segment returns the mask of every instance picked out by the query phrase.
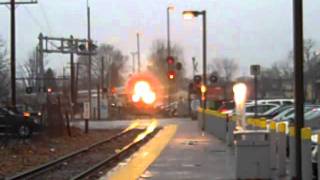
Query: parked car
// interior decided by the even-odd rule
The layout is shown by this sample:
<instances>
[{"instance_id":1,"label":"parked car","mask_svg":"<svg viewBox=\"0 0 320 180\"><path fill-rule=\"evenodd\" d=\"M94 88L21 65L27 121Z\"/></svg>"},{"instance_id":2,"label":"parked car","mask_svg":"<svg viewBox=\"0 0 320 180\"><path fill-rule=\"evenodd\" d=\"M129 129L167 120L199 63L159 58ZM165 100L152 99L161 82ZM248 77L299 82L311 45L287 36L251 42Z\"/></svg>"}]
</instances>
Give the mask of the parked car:
<instances>
[{"instance_id":1,"label":"parked car","mask_svg":"<svg viewBox=\"0 0 320 180\"><path fill-rule=\"evenodd\" d=\"M25 117L31 117L36 120L39 121L41 121L43 117L43 113L40 111L36 111L30 107L27 107L22 105L18 105L14 108L10 107L7 107L5 108L15 113Z\"/></svg>"},{"instance_id":2,"label":"parked car","mask_svg":"<svg viewBox=\"0 0 320 180\"><path fill-rule=\"evenodd\" d=\"M232 101L226 101L222 102L222 104L218 109L217 111L223 114L232 114L233 111L235 107L235 103L232 99Z\"/></svg>"},{"instance_id":3,"label":"parked car","mask_svg":"<svg viewBox=\"0 0 320 180\"><path fill-rule=\"evenodd\" d=\"M20 114L14 112L5 108L0 108L0 131L1 133L17 135L19 137L23 138L27 138L31 136L34 131L39 131L41 128L40 122L35 119L31 117L27 117Z\"/></svg>"},{"instance_id":4,"label":"parked car","mask_svg":"<svg viewBox=\"0 0 320 180\"><path fill-rule=\"evenodd\" d=\"M263 117L267 119L271 119L275 117L279 114L290 108L292 108L292 106L284 105L282 106L281 106L277 108L273 108L262 114L260 117Z\"/></svg>"},{"instance_id":5,"label":"parked car","mask_svg":"<svg viewBox=\"0 0 320 180\"><path fill-rule=\"evenodd\" d=\"M273 116L273 120L277 122L285 120L288 120L290 116L294 113L294 107L292 106L289 108L288 108L280 113L274 117Z\"/></svg>"},{"instance_id":6,"label":"parked car","mask_svg":"<svg viewBox=\"0 0 320 180\"><path fill-rule=\"evenodd\" d=\"M270 104L285 105L291 105L295 102L294 101L293 99L261 99L256 102L259 104ZM247 101L246 105L247 103L247 105L251 105L255 103L255 101L253 100L249 100L251 101Z\"/></svg>"},{"instance_id":7,"label":"parked car","mask_svg":"<svg viewBox=\"0 0 320 180\"><path fill-rule=\"evenodd\" d=\"M275 108L279 108L280 106L281 105L271 104L258 104L257 107L257 115L259 116L271 109ZM255 110L256 108L254 104L250 105L246 105L246 109L245 114L247 117L250 116L254 116L255 114Z\"/></svg>"}]
</instances>

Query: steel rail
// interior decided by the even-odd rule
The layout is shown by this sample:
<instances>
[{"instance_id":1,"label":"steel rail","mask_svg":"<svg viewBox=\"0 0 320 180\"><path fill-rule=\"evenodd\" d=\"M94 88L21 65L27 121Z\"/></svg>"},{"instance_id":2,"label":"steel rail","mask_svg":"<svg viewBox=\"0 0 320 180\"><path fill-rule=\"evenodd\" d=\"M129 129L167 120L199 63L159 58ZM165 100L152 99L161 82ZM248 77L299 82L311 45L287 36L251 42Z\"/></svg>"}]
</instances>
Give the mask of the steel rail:
<instances>
[{"instance_id":1,"label":"steel rail","mask_svg":"<svg viewBox=\"0 0 320 180\"><path fill-rule=\"evenodd\" d=\"M44 173L57 165L82 153L89 151L89 150L102 144L108 143L118 138L127 134L133 130L135 129L130 129L121 132L115 135L104 140L98 142L86 147L76 151L72 152L57 159L41 165L31 169L25 171L13 176L6 178L6 180L10 180L29 179L38 175Z\"/></svg>"},{"instance_id":2,"label":"steel rail","mask_svg":"<svg viewBox=\"0 0 320 180\"><path fill-rule=\"evenodd\" d=\"M142 143L146 142L157 134L157 132L162 128L157 128L152 132L146 135L145 137L138 141L130 144L124 148L120 151L110 156L83 172L70 179L73 180L77 180L84 179L105 166L106 166L111 163L111 162L120 158L121 156L130 154L131 150L135 149L139 149L139 145L144 144Z\"/></svg>"}]
</instances>

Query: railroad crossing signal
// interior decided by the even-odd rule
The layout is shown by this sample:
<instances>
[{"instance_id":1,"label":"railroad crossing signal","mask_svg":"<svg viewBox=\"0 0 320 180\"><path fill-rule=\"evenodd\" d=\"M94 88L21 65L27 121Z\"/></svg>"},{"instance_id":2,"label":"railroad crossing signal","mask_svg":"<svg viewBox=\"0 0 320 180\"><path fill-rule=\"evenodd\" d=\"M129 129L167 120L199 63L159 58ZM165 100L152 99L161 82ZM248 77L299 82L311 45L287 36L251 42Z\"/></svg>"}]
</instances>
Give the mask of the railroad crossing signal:
<instances>
[{"instance_id":1,"label":"railroad crossing signal","mask_svg":"<svg viewBox=\"0 0 320 180\"><path fill-rule=\"evenodd\" d=\"M218 81L218 77L216 75L212 74L209 78L210 82L213 84L217 82Z\"/></svg>"},{"instance_id":2,"label":"railroad crossing signal","mask_svg":"<svg viewBox=\"0 0 320 180\"><path fill-rule=\"evenodd\" d=\"M195 84L199 85L202 81L202 77L200 75L196 75L195 74L194 79Z\"/></svg>"},{"instance_id":3,"label":"railroad crossing signal","mask_svg":"<svg viewBox=\"0 0 320 180\"><path fill-rule=\"evenodd\" d=\"M255 76L259 75L261 70L260 65L251 65L250 67L250 71L251 75Z\"/></svg>"}]
</instances>

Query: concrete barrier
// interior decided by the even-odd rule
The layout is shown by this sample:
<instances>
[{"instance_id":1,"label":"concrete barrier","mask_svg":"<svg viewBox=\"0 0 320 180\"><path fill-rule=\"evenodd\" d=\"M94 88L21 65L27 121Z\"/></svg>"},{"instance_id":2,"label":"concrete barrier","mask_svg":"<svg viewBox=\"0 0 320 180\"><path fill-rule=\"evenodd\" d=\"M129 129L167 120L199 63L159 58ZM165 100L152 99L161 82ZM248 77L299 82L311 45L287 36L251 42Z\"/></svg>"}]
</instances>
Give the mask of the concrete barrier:
<instances>
[{"instance_id":1,"label":"concrete barrier","mask_svg":"<svg viewBox=\"0 0 320 180\"><path fill-rule=\"evenodd\" d=\"M285 176L286 174L286 151L287 147L286 138L286 127L285 123L279 123L277 129L277 140L278 138L277 145L277 150L278 148L277 155L277 174L281 177Z\"/></svg>"},{"instance_id":2,"label":"concrete barrier","mask_svg":"<svg viewBox=\"0 0 320 180\"><path fill-rule=\"evenodd\" d=\"M291 179L295 177L296 177L296 159L295 144L296 140L295 142L295 129L292 125L289 129L289 175Z\"/></svg>"},{"instance_id":3,"label":"concrete barrier","mask_svg":"<svg viewBox=\"0 0 320 180\"><path fill-rule=\"evenodd\" d=\"M212 134L218 138L225 141L226 140L228 127L227 120L227 115L221 114L215 111L207 110L206 109L205 130L206 131Z\"/></svg>"},{"instance_id":4,"label":"concrete barrier","mask_svg":"<svg viewBox=\"0 0 320 180\"><path fill-rule=\"evenodd\" d=\"M311 180L312 178L312 168L311 149L311 128L302 128L301 131L301 141L302 148L301 146L302 158L302 180Z\"/></svg>"},{"instance_id":5,"label":"concrete barrier","mask_svg":"<svg viewBox=\"0 0 320 180\"><path fill-rule=\"evenodd\" d=\"M320 171L320 152L319 154L320 146L320 133L318 133L317 144L317 166L318 178L316 179L320 180L320 173L319 175Z\"/></svg>"},{"instance_id":6,"label":"concrete barrier","mask_svg":"<svg viewBox=\"0 0 320 180\"><path fill-rule=\"evenodd\" d=\"M275 121L271 121L270 124L270 132L269 130L270 134L270 167L272 171L276 171L277 167L276 158L277 158L276 153L277 155L277 145L276 128L276 123Z\"/></svg>"},{"instance_id":7,"label":"concrete barrier","mask_svg":"<svg viewBox=\"0 0 320 180\"><path fill-rule=\"evenodd\" d=\"M226 139L228 147L229 146L234 146L234 131L236 127L236 118L234 117L228 117L227 120L228 127L227 131L227 135Z\"/></svg>"},{"instance_id":8,"label":"concrete barrier","mask_svg":"<svg viewBox=\"0 0 320 180\"><path fill-rule=\"evenodd\" d=\"M201 108L199 108L198 113L199 127L202 128L204 124L205 131L224 141L226 141L227 137L228 124L227 121L227 115L219 113L219 112L211 110L206 110L205 113L205 120L203 123L203 112Z\"/></svg>"}]
</instances>

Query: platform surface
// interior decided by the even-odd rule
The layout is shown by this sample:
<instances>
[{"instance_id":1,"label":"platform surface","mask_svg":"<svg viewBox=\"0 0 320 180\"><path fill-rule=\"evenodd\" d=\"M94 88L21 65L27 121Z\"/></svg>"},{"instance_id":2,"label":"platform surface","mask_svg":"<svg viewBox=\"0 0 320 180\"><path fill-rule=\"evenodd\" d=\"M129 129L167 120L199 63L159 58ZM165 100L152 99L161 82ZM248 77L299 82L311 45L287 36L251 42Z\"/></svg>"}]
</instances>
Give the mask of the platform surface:
<instances>
[{"instance_id":1,"label":"platform surface","mask_svg":"<svg viewBox=\"0 0 320 180\"><path fill-rule=\"evenodd\" d=\"M233 150L226 146L224 142L221 141L209 134L202 135L202 133L198 126L197 122L186 119L181 119L169 122L179 125L178 126L177 132L160 156L151 165L145 173L140 179L165 180L230 180L235 179L235 157L233 153Z\"/></svg>"}]
</instances>

